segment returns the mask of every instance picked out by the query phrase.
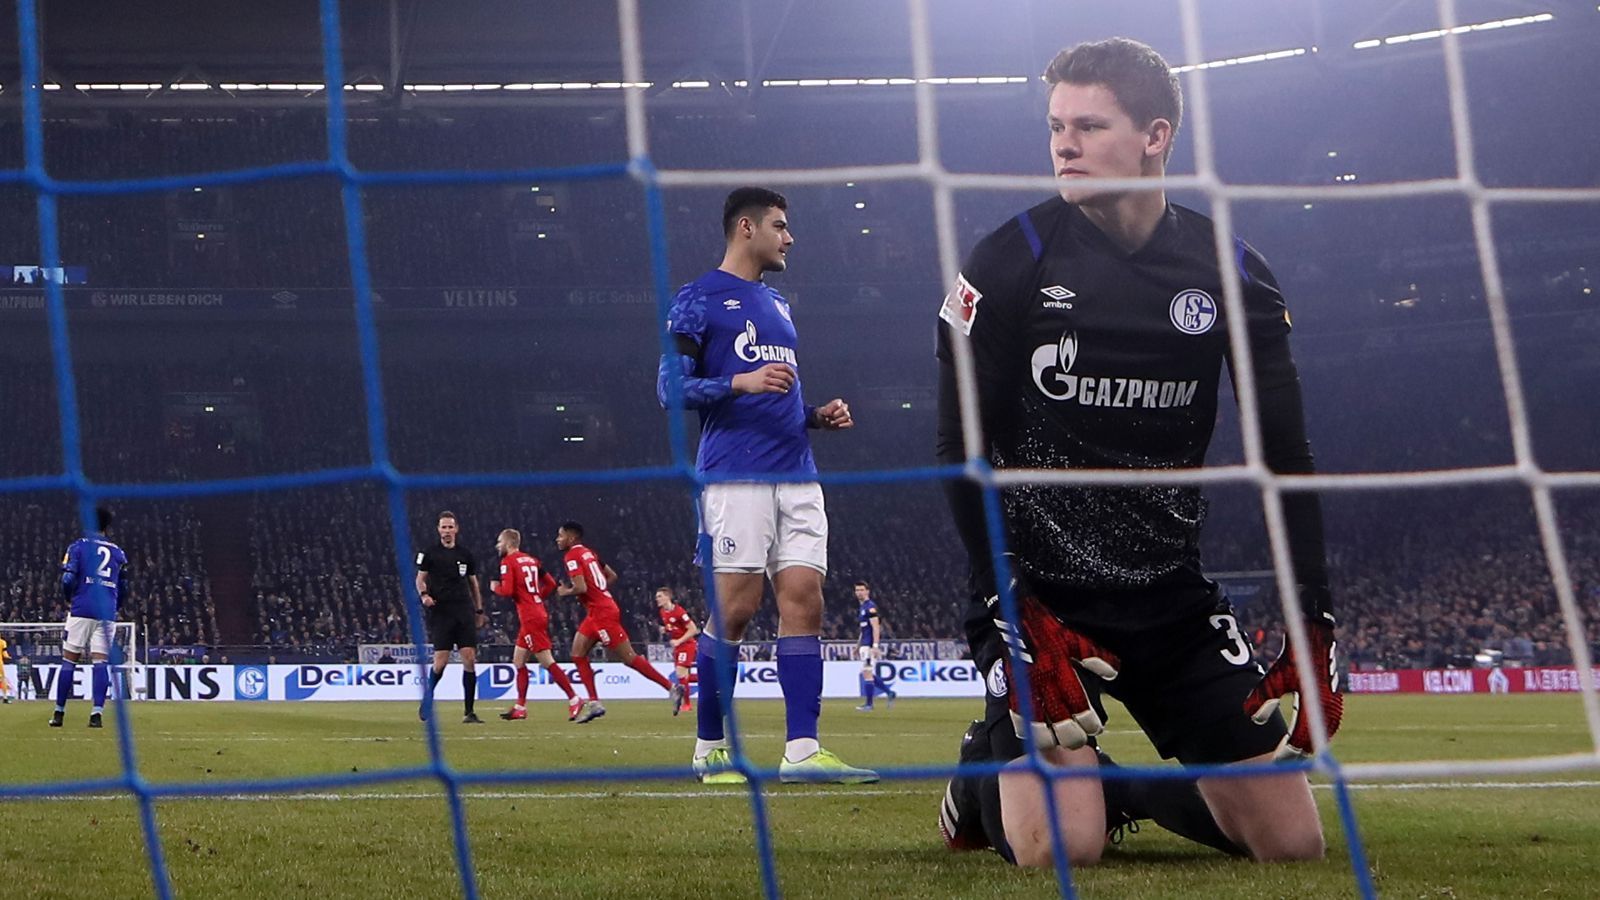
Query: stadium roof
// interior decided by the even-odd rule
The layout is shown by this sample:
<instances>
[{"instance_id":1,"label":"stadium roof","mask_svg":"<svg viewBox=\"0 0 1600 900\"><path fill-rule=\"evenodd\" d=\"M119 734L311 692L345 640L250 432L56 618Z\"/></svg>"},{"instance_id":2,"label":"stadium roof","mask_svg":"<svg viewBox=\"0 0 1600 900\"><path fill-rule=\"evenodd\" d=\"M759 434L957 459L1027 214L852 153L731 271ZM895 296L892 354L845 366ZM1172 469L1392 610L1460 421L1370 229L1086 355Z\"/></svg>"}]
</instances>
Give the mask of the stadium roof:
<instances>
[{"instance_id":1,"label":"stadium roof","mask_svg":"<svg viewBox=\"0 0 1600 900\"><path fill-rule=\"evenodd\" d=\"M930 0L936 75L983 78L1032 76L1055 49L1074 41L1125 33L1151 43L1175 62L1315 58L1323 65L1363 64L1357 43L1438 29L1434 0L1310 0L1208 0L1203 4L1201 61L1184 52L1177 0L1146 0L1133 4L1066 4L1052 0ZM153 5L104 0L40 0L46 83L62 85L56 102L82 100L80 85L101 85L104 93L144 96L182 92L183 103L225 100L235 94L220 85L276 85L284 100L313 93L323 80L318 4L313 0L171 0ZM418 95L404 85L506 85L611 85L622 81L616 4L602 0L508 3L497 0L374 0L342 4L346 81L374 99ZM903 78L913 73L906 5L896 0L640 0L645 76L658 91L675 84L743 89L802 80ZM1460 21L1483 23L1550 15L1549 0L1459 0ZM1590 40L1600 23L1594 9L1567 7L1551 28L1496 29L1499 42L1534 32ZM19 95L14 0L0 17L0 103ZM1379 45L1382 52L1427 52L1421 40L1406 46Z\"/></svg>"}]
</instances>

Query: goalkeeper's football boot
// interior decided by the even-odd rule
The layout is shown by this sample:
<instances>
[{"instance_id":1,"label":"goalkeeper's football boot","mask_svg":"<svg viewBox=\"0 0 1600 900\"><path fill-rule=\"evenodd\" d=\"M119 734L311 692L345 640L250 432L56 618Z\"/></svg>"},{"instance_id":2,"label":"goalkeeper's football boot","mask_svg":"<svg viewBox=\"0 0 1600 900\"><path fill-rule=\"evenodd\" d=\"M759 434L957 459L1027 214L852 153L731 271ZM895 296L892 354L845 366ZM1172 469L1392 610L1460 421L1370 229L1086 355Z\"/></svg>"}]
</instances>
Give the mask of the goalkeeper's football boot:
<instances>
[{"instance_id":1,"label":"goalkeeper's football boot","mask_svg":"<svg viewBox=\"0 0 1600 900\"><path fill-rule=\"evenodd\" d=\"M942 799L939 818L939 830L948 850L955 851L983 850L992 846L982 823L981 796L980 788L982 776L959 774L948 782ZM959 754L959 762L966 763L989 761L989 742L984 733L984 721L975 719L964 734Z\"/></svg>"},{"instance_id":2,"label":"goalkeeper's football boot","mask_svg":"<svg viewBox=\"0 0 1600 900\"><path fill-rule=\"evenodd\" d=\"M829 750L819 748L817 752L798 762L791 762L785 755L779 767L780 783L817 783L860 784L875 783L879 781L879 774L872 770L850 766Z\"/></svg>"},{"instance_id":3,"label":"goalkeeper's football boot","mask_svg":"<svg viewBox=\"0 0 1600 900\"><path fill-rule=\"evenodd\" d=\"M1133 808L1135 782L1116 778L1101 779L1105 810L1105 819L1108 845L1120 845L1127 834L1137 834L1140 830L1139 819L1148 818L1147 814L1142 815ZM1091 747L1095 752L1099 766L1103 769L1117 768L1117 764L1091 737Z\"/></svg>"},{"instance_id":4,"label":"goalkeeper's football boot","mask_svg":"<svg viewBox=\"0 0 1600 900\"><path fill-rule=\"evenodd\" d=\"M1184 838L1234 856L1243 857L1249 855L1222 832L1199 790L1196 779L1165 779L1135 780L1103 778L1101 782L1104 796L1108 844L1119 845L1126 835L1139 833L1139 821L1148 820ZM1113 768L1118 766L1104 750L1096 746L1095 750L1102 768Z\"/></svg>"},{"instance_id":5,"label":"goalkeeper's football boot","mask_svg":"<svg viewBox=\"0 0 1600 900\"><path fill-rule=\"evenodd\" d=\"M62 727L64 722L64 713L58 710L53 712L49 724L50 727Z\"/></svg>"},{"instance_id":6,"label":"goalkeeper's football boot","mask_svg":"<svg viewBox=\"0 0 1600 900\"><path fill-rule=\"evenodd\" d=\"M95 712L97 713L91 713L88 723L88 727L97 729L103 727L102 713Z\"/></svg>"},{"instance_id":7,"label":"goalkeeper's football boot","mask_svg":"<svg viewBox=\"0 0 1600 900\"><path fill-rule=\"evenodd\" d=\"M703 784L743 784L747 782L746 776L734 768L730 751L726 748L720 747L711 750L707 756L692 760L692 769Z\"/></svg>"}]
</instances>

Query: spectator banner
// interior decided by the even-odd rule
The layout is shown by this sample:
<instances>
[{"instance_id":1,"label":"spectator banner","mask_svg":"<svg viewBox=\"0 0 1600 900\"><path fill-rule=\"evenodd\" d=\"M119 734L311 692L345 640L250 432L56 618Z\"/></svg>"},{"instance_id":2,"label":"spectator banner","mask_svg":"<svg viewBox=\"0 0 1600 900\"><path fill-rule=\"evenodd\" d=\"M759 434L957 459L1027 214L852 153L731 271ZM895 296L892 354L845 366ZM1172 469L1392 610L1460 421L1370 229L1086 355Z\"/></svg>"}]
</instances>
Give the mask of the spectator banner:
<instances>
[{"instance_id":1,"label":"spectator banner","mask_svg":"<svg viewBox=\"0 0 1600 900\"><path fill-rule=\"evenodd\" d=\"M390 657L390 661L400 664L414 664L417 660L417 645L410 643L400 644L359 644L357 657L359 662L365 665L377 664L386 656ZM424 659L431 659L432 645L428 644L424 646Z\"/></svg>"},{"instance_id":2,"label":"spectator banner","mask_svg":"<svg viewBox=\"0 0 1600 900\"><path fill-rule=\"evenodd\" d=\"M1576 692L1580 690L1578 670L1572 666L1546 667L1465 669L1418 669L1360 672L1353 671L1348 674L1347 692L1364 694L1387 693L1419 693L1436 694ZM1600 667L1596 667L1595 677L1600 680Z\"/></svg>"},{"instance_id":3,"label":"spectator banner","mask_svg":"<svg viewBox=\"0 0 1600 900\"><path fill-rule=\"evenodd\" d=\"M630 285L567 287L540 285L480 287L382 288L371 293L377 310L435 313L454 316L471 315L505 316L569 315L579 311L605 312L622 307L653 308L656 296L648 286ZM68 310L118 310L167 313L263 311L302 312L352 309L353 293L345 288L142 288L81 285L87 274L80 266L65 269L68 286L61 290ZM0 313L38 311L45 309L45 294L38 279L17 281L14 273L11 282L0 286ZM819 290L814 293L825 306L852 300L836 290ZM11 272L40 271L35 267L12 267ZM932 291L939 287L930 283L925 289Z\"/></svg>"}]
</instances>

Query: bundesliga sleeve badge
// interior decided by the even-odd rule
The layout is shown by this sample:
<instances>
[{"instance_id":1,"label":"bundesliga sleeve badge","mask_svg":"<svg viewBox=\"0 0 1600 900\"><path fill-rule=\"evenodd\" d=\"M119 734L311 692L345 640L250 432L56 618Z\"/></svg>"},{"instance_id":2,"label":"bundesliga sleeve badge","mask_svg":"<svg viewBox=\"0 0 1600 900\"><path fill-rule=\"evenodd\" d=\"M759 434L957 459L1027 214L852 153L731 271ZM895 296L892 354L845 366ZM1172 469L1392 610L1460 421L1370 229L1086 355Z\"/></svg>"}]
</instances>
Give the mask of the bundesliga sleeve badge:
<instances>
[{"instance_id":1,"label":"bundesliga sleeve badge","mask_svg":"<svg viewBox=\"0 0 1600 900\"><path fill-rule=\"evenodd\" d=\"M964 335L970 335L976 315L976 308L983 295L972 286L962 274L958 274L954 289L946 296L940 311L940 318L947 323L960 329Z\"/></svg>"}]
</instances>

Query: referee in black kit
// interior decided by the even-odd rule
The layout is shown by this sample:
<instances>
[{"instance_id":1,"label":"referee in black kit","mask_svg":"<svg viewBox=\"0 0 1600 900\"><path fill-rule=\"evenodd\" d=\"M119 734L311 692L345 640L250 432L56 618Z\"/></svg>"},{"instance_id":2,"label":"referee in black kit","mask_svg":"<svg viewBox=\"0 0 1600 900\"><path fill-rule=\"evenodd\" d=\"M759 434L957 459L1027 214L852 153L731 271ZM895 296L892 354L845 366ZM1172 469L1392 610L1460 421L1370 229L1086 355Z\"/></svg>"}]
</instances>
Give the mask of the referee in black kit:
<instances>
[{"instance_id":1,"label":"referee in black kit","mask_svg":"<svg viewBox=\"0 0 1600 900\"><path fill-rule=\"evenodd\" d=\"M459 649L463 668L464 724L482 724L475 714L477 629L486 622L477 576L478 569L471 552L457 543L458 523L454 512L442 511L437 520L438 543L418 553L416 560L416 588L426 612L426 621L429 638L434 648L432 670L429 686L419 710L419 717L426 721L430 713L434 690L442 677L452 649Z\"/></svg>"},{"instance_id":2,"label":"referee in black kit","mask_svg":"<svg viewBox=\"0 0 1600 900\"><path fill-rule=\"evenodd\" d=\"M938 457L945 464L965 461L952 343L959 333L971 340L985 456L996 469L1181 469L1202 466L1214 426L1222 367L1233 367L1212 221L1197 212L1167 203L1161 182L1183 111L1179 83L1164 60L1147 45L1119 38L1064 49L1048 66L1050 154L1060 194L1018 215L978 242L941 309ZM1049 763L1080 768L1111 764L1092 737L1103 730L1102 690L1121 700L1163 757L1189 764L1255 763L1310 754L1308 716L1285 728L1276 706L1300 685L1291 650L1263 673L1219 586L1204 576L1197 546L1206 505L1198 486L1166 483L1137 486L1028 485L1004 489L1001 503L1022 621L1016 630L1001 620L980 490L969 482L951 482L950 502L972 565L974 595L967 636L988 688L987 713L965 735L962 760L1008 760L1022 754L1021 729L1030 724ZM1298 771L1247 779L1207 778L1138 783L1094 778L1061 779L1055 787L1068 854L1075 866L1098 861L1112 831L1131 819L1149 818L1195 841L1260 860L1320 859L1325 845L1307 778ZM1312 472L1298 377L1289 350L1290 319L1274 276L1254 249L1235 239L1223 264L1238 267L1267 465L1279 474ZM941 808L941 829L951 849L993 848L1018 865L1049 865L1051 832L1041 783L1029 773L952 779ZM1332 673L1333 627L1320 506L1312 493L1284 494L1293 563L1307 620L1329 736L1338 728L1343 703ZM1036 722L1021 722L1001 633L1024 646ZM1150 188L1135 190L1085 187L1084 178L1150 179Z\"/></svg>"}]
</instances>

